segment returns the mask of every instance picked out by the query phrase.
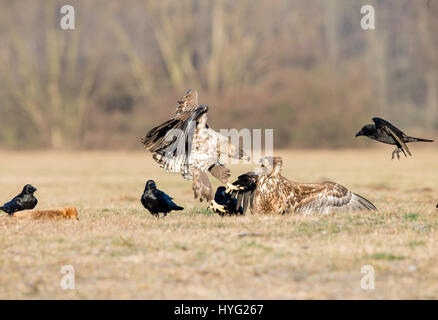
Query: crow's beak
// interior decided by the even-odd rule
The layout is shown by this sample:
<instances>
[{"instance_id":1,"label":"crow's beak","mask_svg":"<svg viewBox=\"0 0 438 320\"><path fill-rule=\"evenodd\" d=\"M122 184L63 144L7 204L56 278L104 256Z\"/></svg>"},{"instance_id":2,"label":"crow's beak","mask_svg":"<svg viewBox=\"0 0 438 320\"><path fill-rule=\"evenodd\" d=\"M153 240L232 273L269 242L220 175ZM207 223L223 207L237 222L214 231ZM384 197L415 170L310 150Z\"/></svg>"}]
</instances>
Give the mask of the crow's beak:
<instances>
[{"instance_id":1,"label":"crow's beak","mask_svg":"<svg viewBox=\"0 0 438 320\"><path fill-rule=\"evenodd\" d=\"M357 133L356 133L355 137L362 136L363 134L362 130L361 130Z\"/></svg>"},{"instance_id":2,"label":"crow's beak","mask_svg":"<svg viewBox=\"0 0 438 320\"><path fill-rule=\"evenodd\" d=\"M34 192L37 191L37 188L34 187L32 191Z\"/></svg>"}]
</instances>

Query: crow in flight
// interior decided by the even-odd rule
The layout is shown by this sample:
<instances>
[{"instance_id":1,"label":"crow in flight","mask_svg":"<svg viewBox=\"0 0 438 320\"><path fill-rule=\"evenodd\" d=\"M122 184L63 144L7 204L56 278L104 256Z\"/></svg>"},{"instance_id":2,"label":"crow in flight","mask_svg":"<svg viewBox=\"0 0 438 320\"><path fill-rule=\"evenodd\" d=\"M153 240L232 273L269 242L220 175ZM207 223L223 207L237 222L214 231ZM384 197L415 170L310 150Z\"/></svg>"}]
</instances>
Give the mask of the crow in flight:
<instances>
[{"instance_id":1,"label":"crow in flight","mask_svg":"<svg viewBox=\"0 0 438 320\"><path fill-rule=\"evenodd\" d=\"M33 209L37 205L38 201L34 196L34 192L38 190L30 184L26 184L21 193L15 197L10 201L1 206L0 209L1 210L11 215L18 211Z\"/></svg>"},{"instance_id":2,"label":"crow in flight","mask_svg":"<svg viewBox=\"0 0 438 320\"><path fill-rule=\"evenodd\" d=\"M214 198L215 203L219 205L218 207L213 206L209 206L209 209L217 213L222 216L226 214L230 215L239 214L243 214L243 209L238 202L235 196L233 197L232 192L226 193L227 187L221 186L217 188Z\"/></svg>"},{"instance_id":3,"label":"crow in flight","mask_svg":"<svg viewBox=\"0 0 438 320\"><path fill-rule=\"evenodd\" d=\"M363 127L355 136L366 136L370 138L386 144L396 145L396 149L392 153L392 158L393 160L396 153L398 159L400 159L399 153L402 152L407 157L406 153L412 155L408 148L406 144L412 142L433 142L433 140L417 138L412 137L407 135L387 121L376 117L372 119L375 124L368 124Z\"/></svg>"},{"instance_id":4,"label":"crow in flight","mask_svg":"<svg viewBox=\"0 0 438 320\"><path fill-rule=\"evenodd\" d=\"M185 209L175 204L172 200L172 198L165 193L157 189L155 182L152 180L148 180L146 184L144 192L141 198L141 202L146 209L148 209L151 214L159 218L159 213L164 213L164 217L169 212L173 210L182 210Z\"/></svg>"}]
</instances>

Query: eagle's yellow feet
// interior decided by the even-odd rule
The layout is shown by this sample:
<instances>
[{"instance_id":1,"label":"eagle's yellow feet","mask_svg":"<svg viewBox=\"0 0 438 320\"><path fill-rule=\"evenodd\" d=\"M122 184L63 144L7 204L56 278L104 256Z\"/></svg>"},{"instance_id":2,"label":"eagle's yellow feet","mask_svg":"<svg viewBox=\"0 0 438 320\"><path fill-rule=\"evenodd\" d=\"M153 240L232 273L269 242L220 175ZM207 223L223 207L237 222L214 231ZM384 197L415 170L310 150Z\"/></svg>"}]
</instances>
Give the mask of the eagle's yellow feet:
<instances>
[{"instance_id":1,"label":"eagle's yellow feet","mask_svg":"<svg viewBox=\"0 0 438 320\"><path fill-rule=\"evenodd\" d=\"M228 182L226 184L226 191L224 192L229 193L233 192L231 191L237 191L242 190L245 188L238 186L234 185Z\"/></svg>"},{"instance_id":2,"label":"eagle's yellow feet","mask_svg":"<svg viewBox=\"0 0 438 320\"><path fill-rule=\"evenodd\" d=\"M213 200L212 199L211 204L208 208L208 210L210 210L216 212L217 212L217 211L225 214L226 212L225 207L219 204Z\"/></svg>"}]
</instances>

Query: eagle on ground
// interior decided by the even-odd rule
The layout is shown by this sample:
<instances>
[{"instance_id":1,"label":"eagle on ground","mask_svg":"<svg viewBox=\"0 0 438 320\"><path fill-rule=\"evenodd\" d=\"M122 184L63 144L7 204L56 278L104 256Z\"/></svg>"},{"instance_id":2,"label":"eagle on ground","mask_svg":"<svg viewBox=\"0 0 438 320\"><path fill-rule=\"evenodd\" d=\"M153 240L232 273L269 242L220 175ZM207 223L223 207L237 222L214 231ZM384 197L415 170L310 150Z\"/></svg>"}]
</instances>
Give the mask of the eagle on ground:
<instances>
[{"instance_id":1,"label":"eagle on ground","mask_svg":"<svg viewBox=\"0 0 438 320\"><path fill-rule=\"evenodd\" d=\"M213 199L213 190L206 171L208 171L221 182L228 185L228 180L230 173L221 160L224 156L237 159L250 160L242 149L231 143L228 138L210 128L207 124L207 118L208 106L204 104L199 105L197 91L189 90L178 102L175 114L171 119L150 130L141 141L147 150L151 152L155 161L168 172L179 173L187 180L193 179L193 190L195 199L199 197L200 201Z\"/></svg>"},{"instance_id":2,"label":"eagle on ground","mask_svg":"<svg viewBox=\"0 0 438 320\"><path fill-rule=\"evenodd\" d=\"M233 184L228 187L227 192L231 193L237 200L237 206L242 205L245 213L249 204L252 214L284 214L290 211L300 214L346 212L364 210L374 211L378 209L371 202L359 195L353 193L343 186L334 182L312 183L300 183L289 180L281 175L282 165L282 157L264 157L261 162L261 168L260 172L251 172L241 175Z\"/></svg>"}]
</instances>

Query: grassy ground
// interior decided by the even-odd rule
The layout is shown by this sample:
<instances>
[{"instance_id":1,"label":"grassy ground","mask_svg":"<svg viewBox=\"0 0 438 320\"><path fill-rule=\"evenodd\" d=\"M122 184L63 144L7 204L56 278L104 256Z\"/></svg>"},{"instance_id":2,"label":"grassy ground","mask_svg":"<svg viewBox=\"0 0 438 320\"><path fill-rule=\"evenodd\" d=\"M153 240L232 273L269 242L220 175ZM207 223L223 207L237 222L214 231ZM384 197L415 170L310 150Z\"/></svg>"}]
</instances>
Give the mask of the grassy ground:
<instances>
[{"instance_id":1,"label":"grassy ground","mask_svg":"<svg viewBox=\"0 0 438 320\"><path fill-rule=\"evenodd\" d=\"M221 217L209 214L202 205L193 200L190 183L179 176L165 173L151 161L151 156L145 153L0 153L0 202L6 201L19 192L25 183L36 185L40 209L61 206L77 206L80 216L80 221L28 221L10 218L0 213L0 298L49 298L66 299L77 298L192 299L199 298L239 299L351 298L355 299L438 298L438 234L437 211L438 151L412 147L413 157L399 161L390 161L391 147L374 150L332 151L301 151L279 152L284 158L284 175L299 181L336 181L371 200L380 210L376 213L369 212L323 216L269 216ZM157 220L142 208L138 200L143 190L145 181L150 178L155 179L158 186L174 196L176 203L185 206L185 210ZM77 281L75 290L62 290L60 286L62 265L73 265ZM362 265L371 265L375 271L375 290L361 290ZM231 166L233 177L254 167L250 164Z\"/></svg>"}]
</instances>

